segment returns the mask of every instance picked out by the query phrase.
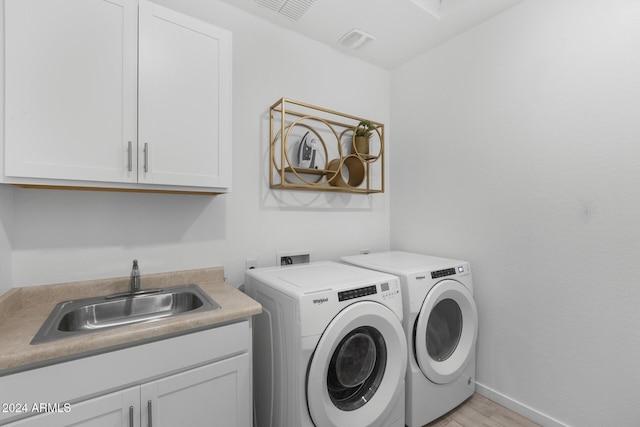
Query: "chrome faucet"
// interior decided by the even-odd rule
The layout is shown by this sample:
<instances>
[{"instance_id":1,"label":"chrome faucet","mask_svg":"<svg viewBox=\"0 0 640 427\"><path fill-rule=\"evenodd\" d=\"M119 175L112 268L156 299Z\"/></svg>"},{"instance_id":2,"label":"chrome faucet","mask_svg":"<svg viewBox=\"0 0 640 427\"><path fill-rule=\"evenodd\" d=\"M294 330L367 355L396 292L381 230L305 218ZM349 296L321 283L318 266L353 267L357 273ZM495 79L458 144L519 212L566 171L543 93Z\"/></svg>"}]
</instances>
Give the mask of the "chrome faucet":
<instances>
[{"instance_id":1,"label":"chrome faucet","mask_svg":"<svg viewBox=\"0 0 640 427\"><path fill-rule=\"evenodd\" d=\"M130 277L130 292L132 293L136 293L140 292L140 271L138 265L138 261L134 259Z\"/></svg>"},{"instance_id":2,"label":"chrome faucet","mask_svg":"<svg viewBox=\"0 0 640 427\"><path fill-rule=\"evenodd\" d=\"M141 288L141 283L140 272L137 260L133 260L133 264L130 276L130 291L118 293L106 296L105 299L123 298L127 298L140 296L148 294L162 292L161 288L148 289L143 291Z\"/></svg>"}]
</instances>

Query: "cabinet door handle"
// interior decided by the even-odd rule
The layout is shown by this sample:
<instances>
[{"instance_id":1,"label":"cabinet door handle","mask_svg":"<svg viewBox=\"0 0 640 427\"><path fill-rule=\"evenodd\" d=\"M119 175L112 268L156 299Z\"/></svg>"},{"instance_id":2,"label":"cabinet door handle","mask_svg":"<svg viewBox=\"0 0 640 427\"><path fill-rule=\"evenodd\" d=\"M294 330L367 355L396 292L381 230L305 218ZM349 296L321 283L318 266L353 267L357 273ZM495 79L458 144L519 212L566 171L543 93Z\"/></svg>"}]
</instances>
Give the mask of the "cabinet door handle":
<instances>
[{"instance_id":1,"label":"cabinet door handle","mask_svg":"<svg viewBox=\"0 0 640 427\"><path fill-rule=\"evenodd\" d=\"M147 405L148 417L148 427L152 427L153 426L152 419L152 402L153 401L149 400Z\"/></svg>"},{"instance_id":2,"label":"cabinet door handle","mask_svg":"<svg viewBox=\"0 0 640 427\"><path fill-rule=\"evenodd\" d=\"M129 425L130 427L134 427L134 408L135 407L131 406L129 408Z\"/></svg>"},{"instance_id":3,"label":"cabinet door handle","mask_svg":"<svg viewBox=\"0 0 640 427\"><path fill-rule=\"evenodd\" d=\"M132 141L128 141L128 171L131 172L132 172Z\"/></svg>"},{"instance_id":4,"label":"cabinet door handle","mask_svg":"<svg viewBox=\"0 0 640 427\"><path fill-rule=\"evenodd\" d=\"M145 143L143 153L144 151L144 166L143 168L145 173L149 172L148 171L148 143Z\"/></svg>"}]
</instances>

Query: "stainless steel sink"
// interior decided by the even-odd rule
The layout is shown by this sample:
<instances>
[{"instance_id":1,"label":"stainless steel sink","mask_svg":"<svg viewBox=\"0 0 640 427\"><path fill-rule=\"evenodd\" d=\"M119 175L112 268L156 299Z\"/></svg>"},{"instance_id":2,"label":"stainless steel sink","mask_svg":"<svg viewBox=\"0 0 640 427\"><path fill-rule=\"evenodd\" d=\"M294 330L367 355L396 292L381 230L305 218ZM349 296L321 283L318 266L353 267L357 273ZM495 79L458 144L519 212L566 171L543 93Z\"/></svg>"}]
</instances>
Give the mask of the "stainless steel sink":
<instances>
[{"instance_id":1,"label":"stainless steel sink","mask_svg":"<svg viewBox=\"0 0 640 427\"><path fill-rule=\"evenodd\" d=\"M99 331L129 324L154 321L184 314L219 309L219 305L214 301L195 284L141 292L133 294L128 293L111 296L68 301L60 303L56 306L30 344L37 344Z\"/></svg>"}]
</instances>

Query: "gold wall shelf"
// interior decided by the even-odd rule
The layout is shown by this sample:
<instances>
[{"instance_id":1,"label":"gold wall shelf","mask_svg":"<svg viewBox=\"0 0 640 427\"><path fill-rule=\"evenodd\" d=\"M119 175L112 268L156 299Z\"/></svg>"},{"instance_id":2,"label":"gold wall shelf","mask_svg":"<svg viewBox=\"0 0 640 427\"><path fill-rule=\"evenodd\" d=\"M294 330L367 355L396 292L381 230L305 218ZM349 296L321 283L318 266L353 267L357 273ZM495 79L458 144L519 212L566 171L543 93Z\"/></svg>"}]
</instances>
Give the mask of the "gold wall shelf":
<instances>
[{"instance_id":1,"label":"gold wall shelf","mask_svg":"<svg viewBox=\"0 0 640 427\"><path fill-rule=\"evenodd\" d=\"M330 110L286 98L282 98L270 107L270 188L315 191L329 191L370 194L384 192L384 124L369 120L373 131L369 141L369 152L360 152L355 147L355 129L361 121L366 119ZM300 150L308 146L307 155L301 155Z\"/></svg>"}]
</instances>

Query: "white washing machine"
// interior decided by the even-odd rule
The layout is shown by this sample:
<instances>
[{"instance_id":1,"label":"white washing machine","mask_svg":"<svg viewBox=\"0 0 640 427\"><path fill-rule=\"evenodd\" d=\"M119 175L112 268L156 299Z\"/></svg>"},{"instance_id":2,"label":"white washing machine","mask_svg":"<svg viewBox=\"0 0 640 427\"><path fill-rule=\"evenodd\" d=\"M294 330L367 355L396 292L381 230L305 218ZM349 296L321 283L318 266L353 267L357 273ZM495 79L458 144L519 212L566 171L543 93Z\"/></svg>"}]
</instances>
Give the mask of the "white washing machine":
<instances>
[{"instance_id":1,"label":"white washing machine","mask_svg":"<svg viewBox=\"0 0 640 427\"><path fill-rule=\"evenodd\" d=\"M404 311L403 326L405 330L409 355L406 378L406 403L405 422L410 427L422 426L447 413L472 395L475 389L475 361L478 320L476 305L474 301L471 271L469 262L396 251L346 257L342 258L343 262L397 275L401 281Z\"/></svg>"},{"instance_id":2,"label":"white washing machine","mask_svg":"<svg viewBox=\"0 0 640 427\"><path fill-rule=\"evenodd\" d=\"M254 342L253 357L255 419L257 427L373 427L404 427L404 382L407 360L407 348L402 323L402 300L399 279L395 276L334 262L321 262L308 264L247 270L245 284L246 293L262 304L263 313L254 317L253 330Z\"/></svg>"}]
</instances>

